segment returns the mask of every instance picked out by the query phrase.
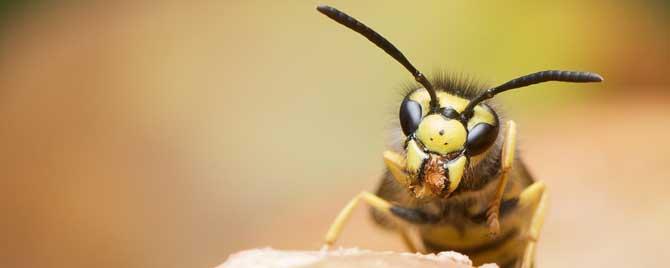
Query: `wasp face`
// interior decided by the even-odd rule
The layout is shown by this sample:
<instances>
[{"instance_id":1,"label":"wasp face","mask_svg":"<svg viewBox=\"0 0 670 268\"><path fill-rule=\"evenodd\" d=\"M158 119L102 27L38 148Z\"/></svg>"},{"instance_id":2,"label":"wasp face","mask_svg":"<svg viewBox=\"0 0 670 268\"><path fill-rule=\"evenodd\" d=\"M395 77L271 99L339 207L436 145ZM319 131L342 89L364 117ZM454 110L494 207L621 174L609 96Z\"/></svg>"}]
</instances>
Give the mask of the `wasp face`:
<instances>
[{"instance_id":1,"label":"wasp face","mask_svg":"<svg viewBox=\"0 0 670 268\"><path fill-rule=\"evenodd\" d=\"M470 101L443 91L438 91L439 108L431 110L429 105L430 97L426 89L418 89L407 96L401 105L399 116L403 132L407 136L406 147L405 171L410 178L405 183L417 197L448 197L458 186L464 175L471 156L476 156L488 150L495 141L498 133L498 119L494 111L487 106L480 104L474 110L472 117L464 119L460 114Z\"/></svg>"},{"instance_id":2,"label":"wasp face","mask_svg":"<svg viewBox=\"0 0 670 268\"><path fill-rule=\"evenodd\" d=\"M496 87L483 90L469 100L447 92L464 92L449 86L433 87L432 83L390 42L381 35L349 15L329 6L318 6L317 10L337 22L357 32L382 49L410 72L416 81L424 87L409 94L402 103L400 110L400 120L403 132L407 137L405 157L393 152L385 153L385 160L390 171L399 183L409 187L417 197L426 196L434 196L447 197L457 188L465 173L470 157L482 155L494 144L499 132L498 118L494 111L482 102L508 90L550 81L577 82L600 82L604 79L596 73L551 70L539 72L517 78Z\"/></svg>"}]
</instances>

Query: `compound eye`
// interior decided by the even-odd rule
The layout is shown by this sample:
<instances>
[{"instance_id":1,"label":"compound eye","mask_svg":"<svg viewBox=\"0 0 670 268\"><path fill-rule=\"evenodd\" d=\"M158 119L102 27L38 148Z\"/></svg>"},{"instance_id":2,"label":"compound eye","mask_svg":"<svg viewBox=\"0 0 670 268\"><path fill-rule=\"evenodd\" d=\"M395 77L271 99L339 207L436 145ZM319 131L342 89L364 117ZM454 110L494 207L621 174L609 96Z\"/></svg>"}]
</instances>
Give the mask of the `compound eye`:
<instances>
[{"instance_id":1,"label":"compound eye","mask_svg":"<svg viewBox=\"0 0 670 268\"><path fill-rule=\"evenodd\" d=\"M486 123L478 123L469 131L466 144L466 151L469 156L479 155L487 150L495 141L498 135L499 127Z\"/></svg>"},{"instance_id":2,"label":"compound eye","mask_svg":"<svg viewBox=\"0 0 670 268\"><path fill-rule=\"evenodd\" d=\"M422 109L421 105L417 102L409 99L410 98L405 98L400 106L399 117L402 129L404 134L408 136L414 132L418 127L418 126L421 121L422 113Z\"/></svg>"}]
</instances>

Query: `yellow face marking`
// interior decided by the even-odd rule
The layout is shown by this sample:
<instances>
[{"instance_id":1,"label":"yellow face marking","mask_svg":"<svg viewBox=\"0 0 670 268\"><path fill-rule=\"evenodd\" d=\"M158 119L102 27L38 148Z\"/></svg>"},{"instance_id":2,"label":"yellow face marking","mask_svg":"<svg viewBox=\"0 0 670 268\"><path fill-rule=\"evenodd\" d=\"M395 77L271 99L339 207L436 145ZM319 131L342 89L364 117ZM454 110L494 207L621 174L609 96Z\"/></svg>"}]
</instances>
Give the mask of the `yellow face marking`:
<instances>
[{"instance_id":1,"label":"yellow face marking","mask_svg":"<svg viewBox=\"0 0 670 268\"><path fill-rule=\"evenodd\" d=\"M441 108L445 107L449 107L461 113L469 103L469 100L443 91L437 91L436 94L438 97ZM481 104L475 106L472 118L468 121L467 128L470 129L479 123L486 123L494 125L496 121L493 112L487 107ZM410 99L419 103L422 108L422 116L426 116L429 111L430 96L425 89L421 88L412 93L409 97Z\"/></svg>"},{"instance_id":2,"label":"yellow face marking","mask_svg":"<svg viewBox=\"0 0 670 268\"><path fill-rule=\"evenodd\" d=\"M449 94L445 92L439 92L443 94L438 94L438 98L440 99L440 106L443 107L450 107L460 113L465 109L469 102L469 100L453 95Z\"/></svg>"},{"instance_id":3,"label":"yellow face marking","mask_svg":"<svg viewBox=\"0 0 670 268\"><path fill-rule=\"evenodd\" d=\"M422 164L424 160L428 158L428 156L418 145L415 140L409 140L407 147L407 151L406 170L412 174L418 174Z\"/></svg>"},{"instance_id":4,"label":"yellow face marking","mask_svg":"<svg viewBox=\"0 0 670 268\"><path fill-rule=\"evenodd\" d=\"M463 175L465 170L465 166L467 163L467 158L463 155L456 159L451 161L447 163L447 168L448 168L450 184L448 189L449 193L453 192L458 186Z\"/></svg>"},{"instance_id":5,"label":"yellow face marking","mask_svg":"<svg viewBox=\"0 0 670 268\"><path fill-rule=\"evenodd\" d=\"M495 116L491 110L487 107L480 104L476 106L475 106L473 115L468 122L467 127L468 129L472 129L476 124L481 123L487 123L491 125L496 125L496 121Z\"/></svg>"},{"instance_id":6,"label":"yellow face marking","mask_svg":"<svg viewBox=\"0 0 670 268\"><path fill-rule=\"evenodd\" d=\"M424 89L418 89L409 96L409 99L415 101L421 105L422 109L422 117L426 115L428 113L429 109L428 110L429 105L430 97L428 92Z\"/></svg>"},{"instance_id":7,"label":"yellow face marking","mask_svg":"<svg viewBox=\"0 0 670 268\"><path fill-rule=\"evenodd\" d=\"M469 102L469 100L453 95L443 91L437 91L436 94L438 96L440 107L450 107L459 112L459 113L466 107ZM429 109L430 96L425 89L422 88L417 90L409 96L409 100L410 99L417 102L421 105L422 109L422 116L424 116L428 113Z\"/></svg>"},{"instance_id":8,"label":"yellow face marking","mask_svg":"<svg viewBox=\"0 0 670 268\"><path fill-rule=\"evenodd\" d=\"M447 119L440 115L436 114L432 114L423 118L416 132L417 137L423 144L429 150L443 155L463 149L466 140L467 132L461 123L456 120Z\"/></svg>"}]
</instances>

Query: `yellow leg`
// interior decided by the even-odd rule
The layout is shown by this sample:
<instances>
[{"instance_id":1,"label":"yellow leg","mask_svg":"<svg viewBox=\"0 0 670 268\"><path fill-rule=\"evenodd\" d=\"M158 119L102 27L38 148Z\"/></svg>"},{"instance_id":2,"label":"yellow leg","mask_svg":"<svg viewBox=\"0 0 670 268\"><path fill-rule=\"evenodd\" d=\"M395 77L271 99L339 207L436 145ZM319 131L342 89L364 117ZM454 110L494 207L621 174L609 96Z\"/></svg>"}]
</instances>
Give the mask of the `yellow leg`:
<instances>
[{"instance_id":1,"label":"yellow leg","mask_svg":"<svg viewBox=\"0 0 670 268\"><path fill-rule=\"evenodd\" d=\"M500 231L499 216L499 212L502 199L508 179L508 174L512 167L515 155L516 135L516 125L514 121L508 121L506 125L506 129L502 151L500 176L494 197L487 209L487 223L489 227L489 231L491 235L498 235Z\"/></svg>"},{"instance_id":2,"label":"yellow leg","mask_svg":"<svg viewBox=\"0 0 670 268\"><path fill-rule=\"evenodd\" d=\"M521 208L529 209L533 212L530 223L526 232L525 236L528 240L521 263L521 268L528 268L532 267L535 254L535 250L536 246L544 220L547 208L547 203L548 195L545 190L545 184L541 180L531 185L520 194L519 199L519 204Z\"/></svg>"},{"instance_id":3,"label":"yellow leg","mask_svg":"<svg viewBox=\"0 0 670 268\"><path fill-rule=\"evenodd\" d=\"M377 196L369 192L365 191L359 194L350 201L340 212L331 225L326 235L325 240L325 244L328 246L332 245L336 241L340 234L346 222L350 217L353 210L360 201L361 199L376 209L381 211L388 212L392 206L388 201L384 200Z\"/></svg>"}]
</instances>

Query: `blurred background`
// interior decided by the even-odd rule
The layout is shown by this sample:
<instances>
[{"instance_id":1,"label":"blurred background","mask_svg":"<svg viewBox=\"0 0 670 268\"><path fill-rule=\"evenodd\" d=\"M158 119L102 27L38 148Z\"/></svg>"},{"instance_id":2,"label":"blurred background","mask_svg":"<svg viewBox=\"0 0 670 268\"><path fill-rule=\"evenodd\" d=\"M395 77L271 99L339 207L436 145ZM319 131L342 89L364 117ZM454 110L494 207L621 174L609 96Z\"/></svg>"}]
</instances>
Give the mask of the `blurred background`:
<instances>
[{"instance_id":1,"label":"blurred background","mask_svg":"<svg viewBox=\"0 0 670 268\"><path fill-rule=\"evenodd\" d=\"M317 3L331 4L362 20L394 42L418 68L430 74L441 70L472 76L493 85L544 68L599 71L606 83L585 85L551 83L503 94L498 99L519 125L522 154L534 175L550 186L551 204L538 252L538 267L656 267L669 250L670 200L666 182L670 175L670 89L670 4L666 1L463 1L397 2L325 1L250 2L234 1L0 1L0 248L0 267L214 267L232 253L247 248L269 246L284 249L317 249L331 220L342 206L360 190L373 190L383 169L381 154L387 145L389 128L395 123L403 86L412 77L398 64L363 38L315 12ZM397 235L373 227L365 209L359 208L339 244L383 250L405 250Z\"/></svg>"}]
</instances>

